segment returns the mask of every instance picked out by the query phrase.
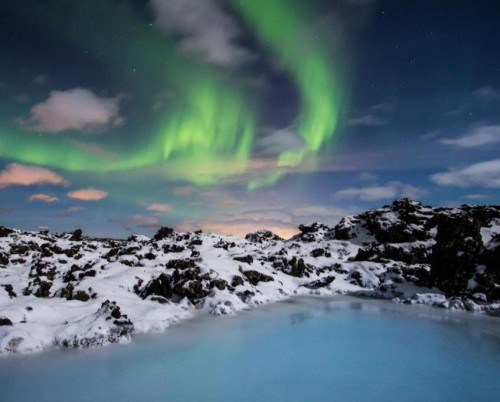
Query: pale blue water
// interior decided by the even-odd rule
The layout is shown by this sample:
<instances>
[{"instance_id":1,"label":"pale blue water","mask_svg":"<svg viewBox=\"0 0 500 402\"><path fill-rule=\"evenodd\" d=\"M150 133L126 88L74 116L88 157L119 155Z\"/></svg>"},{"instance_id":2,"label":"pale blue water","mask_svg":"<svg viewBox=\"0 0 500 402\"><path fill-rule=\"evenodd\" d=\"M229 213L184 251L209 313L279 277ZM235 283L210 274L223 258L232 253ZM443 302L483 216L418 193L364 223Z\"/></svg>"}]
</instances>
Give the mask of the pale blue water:
<instances>
[{"instance_id":1,"label":"pale blue water","mask_svg":"<svg viewBox=\"0 0 500 402\"><path fill-rule=\"evenodd\" d=\"M56 350L33 356L0 359L0 401L294 401L500 401L500 319L419 307L402 306L380 301L361 301L345 298L340 301L308 299L301 299L291 303L281 303L242 313L233 318L205 318L181 324L160 335L136 337L133 343L86 351Z\"/></svg>"}]
</instances>

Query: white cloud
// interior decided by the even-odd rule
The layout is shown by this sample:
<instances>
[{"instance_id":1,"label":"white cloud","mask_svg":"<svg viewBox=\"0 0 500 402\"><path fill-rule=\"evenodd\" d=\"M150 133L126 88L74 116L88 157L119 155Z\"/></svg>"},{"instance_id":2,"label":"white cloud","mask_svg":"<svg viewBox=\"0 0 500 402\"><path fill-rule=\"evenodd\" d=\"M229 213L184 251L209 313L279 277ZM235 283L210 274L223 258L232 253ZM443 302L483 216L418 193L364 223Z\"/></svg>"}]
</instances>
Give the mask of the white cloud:
<instances>
[{"instance_id":1,"label":"white cloud","mask_svg":"<svg viewBox=\"0 0 500 402\"><path fill-rule=\"evenodd\" d=\"M4 170L0 172L0 188L4 188L9 186L16 185L28 186L38 184L66 185L67 183L60 175L48 169L42 167L19 164L20 163L10 163Z\"/></svg>"},{"instance_id":2,"label":"white cloud","mask_svg":"<svg viewBox=\"0 0 500 402\"><path fill-rule=\"evenodd\" d=\"M171 206L169 204L161 203L154 203L149 205L148 204L147 210L149 211L160 212L164 213L169 211L171 210Z\"/></svg>"},{"instance_id":3,"label":"white cloud","mask_svg":"<svg viewBox=\"0 0 500 402\"><path fill-rule=\"evenodd\" d=\"M54 202L59 201L59 198L58 197L40 193L39 194L35 194L31 195L28 199L30 201L40 201L50 203Z\"/></svg>"},{"instance_id":4,"label":"white cloud","mask_svg":"<svg viewBox=\"0 0 500 402\"><path fill-rule=\"evenodd\" d=\"M491 160L474 164L461 169L451 169L447 172L437 173L431 176L431 180L435 183L442 186L446 186L469 187L476 186L488 188L500 188L500 159Z\"/></svg>"},{"instance_id":5,"label":"white cloud","mask_svg":"<svg viewBox=\"0 0 500 402\"><path fill-rule=\"evenodd\" d=\"M104 191L91 188L85 188L87 189L82 189L71 191L66 195L70 198L86 201L96 201L101 200L107 197L108 193Z\"/></svg>"},{"instance_id":6,"label":"white cloud","mask_svg":"<svg viewBox=\"0 0 500 402\"><path fill-rule=\"evenodd\" d=\"M333 198L348 199L359 199L365 201L372 201L388 199L393 199L399 197L408 197L412 199L417 199L427 194L426 190L415 187L415 186L399 182L391 182L384 185L375 185L363 187L349 187L338 191L333 194Z\"/></svg>"},{"instance_id":7,"label":"white cloud","mask_svg":"<svg viewBox=\"0 0 500 402\"><path fill-rule=\"evenodd\" d=\"M181 35L180 46L183 51L199 55L208 63L226 67L232 67L238 65L252 57L251 53L234 42L240 35L240 31L236 23L230 15L226 13L219 2L215 0L151 0L151 5L156 17L156 23L159 29L168 34L174 34Z\"/></svg>"},{"instance_id":8,"label":"white cloud","mask_svg":"<svg viewBox=\"0 0 500 402\"><path fill-rule=\"evenodd\" d=\"M256 144L262 155L274 155L279 154L286 151L296 150L302 148L305 144L304 139L299 136L291 130L285 129L281 129L273 132L266 136L259 139Z\"/></svg>"},{"instance_id":9,"label":"white cloud","mask_svg":"<svg viewBox=\"0 0 500 402\"><path fill-rule=\"evenodd\" d=\"M119 106L120 96L112 98L100 97L87 89L79 88L75 88L65 91L52 91L48 99L41 103L35 105L31 108L29 120L19 120L23 124L34 130L45 132L56 133L68 130L97 131L122 124L124 120L119 114Z\"/></svg>"},{"instance_id":10,"label":"white cloud","mask_svg":"<svg viewBox=\"0 0 500 402\"><path fill-rule=\"evenodd\" d=\"M349 120L349 124L352 126L362 126L375 127L382 126L386 125L386 121L383 119L373 115L369 114L369 115L362 116L357 118L354 118Z\"/></svg>"},{"instance_id":11,"label":"white cloud","mask_svg":"<svg viewBox=\"0 0 500 402\"><path fill-rule=\"evenodd\" d=\"M489 126L480 126L472 129L464 135L460 137L456 138L445 138L440 140L440 143L447 145L453 146L459 148L473 148L480 147L493 144L500 143L500 125L491 125Z\"/></svg>"}]
</instances>

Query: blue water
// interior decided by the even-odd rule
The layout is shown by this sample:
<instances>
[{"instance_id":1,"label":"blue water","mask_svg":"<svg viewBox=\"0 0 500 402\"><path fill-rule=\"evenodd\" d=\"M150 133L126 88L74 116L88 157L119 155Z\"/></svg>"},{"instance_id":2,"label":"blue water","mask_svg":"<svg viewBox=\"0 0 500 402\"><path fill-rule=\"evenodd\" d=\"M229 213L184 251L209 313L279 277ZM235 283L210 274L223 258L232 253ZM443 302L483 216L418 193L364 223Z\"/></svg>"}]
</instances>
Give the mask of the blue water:
<instances>
[{"instance_id":1,"label":"blue water","mask_svg":"<svg viewBox=\"0 0 500 402\"><path fill-rule=\"evenodd\" d=\"M137 336L131 344L114 346L93 350L55 350L32 356L0 358L0 401L293 401L498 401L500 397L500 319L419 307L402 306L380 301L362 301L344 298L339 300L299 299L293 302L281 303L242 313L233 318L204 318L184 323L162 334Z\"/></svg>"}]
</instances>

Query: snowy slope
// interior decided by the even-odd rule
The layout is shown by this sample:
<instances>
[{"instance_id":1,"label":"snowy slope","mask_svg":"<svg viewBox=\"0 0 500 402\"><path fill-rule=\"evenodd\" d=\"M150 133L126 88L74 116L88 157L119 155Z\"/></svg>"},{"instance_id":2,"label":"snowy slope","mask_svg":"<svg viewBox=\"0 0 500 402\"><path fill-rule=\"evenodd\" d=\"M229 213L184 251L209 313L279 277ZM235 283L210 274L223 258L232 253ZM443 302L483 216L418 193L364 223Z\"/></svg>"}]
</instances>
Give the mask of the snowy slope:
<instances>
[{"instance_id":1,"label":"snowy slope","mask_svg":"<svg viewBox=\"0 0 500 402\"><path fill-rule=\"evenodd\" d=\"M100 346L108 343L130 341L132 333L161 331L201 310L214 315L233 315L239 310L284 299L296 295L328 295L343 293L390 299L410 304L426 304L498 315L500 311L500 207L464 207L452 209L435 209L404 199L382 208L344 219L334 229L319 223L298 227L302 233L286 241L267 231L250 234L245 239L201 233L180 233L162 227L152 239L137 235L122 241L81 237L81 231L60 235L52 235L0 228L0 355L38 351L50 346L79 347Z\"/></svg>"}]
</instances>

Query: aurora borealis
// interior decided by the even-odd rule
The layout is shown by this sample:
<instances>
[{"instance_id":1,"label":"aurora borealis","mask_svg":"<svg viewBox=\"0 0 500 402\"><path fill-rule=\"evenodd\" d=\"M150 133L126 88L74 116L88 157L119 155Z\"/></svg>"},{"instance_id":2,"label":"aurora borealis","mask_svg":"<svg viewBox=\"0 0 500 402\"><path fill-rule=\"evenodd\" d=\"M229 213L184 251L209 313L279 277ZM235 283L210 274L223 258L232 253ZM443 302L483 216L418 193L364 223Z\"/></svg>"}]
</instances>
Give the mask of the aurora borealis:
<instances>
[{"instance_id":1,"label":"aurora borealis","mask_svg":"<svg viewBox=\"0 0 500 402\"><path fill-rule=\"evenodd\" d=\"M402 195L441 203L495 202L499 190L494 178L498 171L500 84L497 47L498 29L493 22L500 10L491 2L461 3L408 2L404 5L380 0L305 1L298 0L112 0L77 2L66 0L4 0L0 6L0 53L0 209L6 225L35 229L41 225L64 231L78 225L97 234L119 236L132 232L147 232L164 223L183 229L201 229L239 233L266 226L287 236L299 222L334 221L340 216ZM447 27L439 23L442 16L449 16Z\"/></svg>"}]
</instances>

